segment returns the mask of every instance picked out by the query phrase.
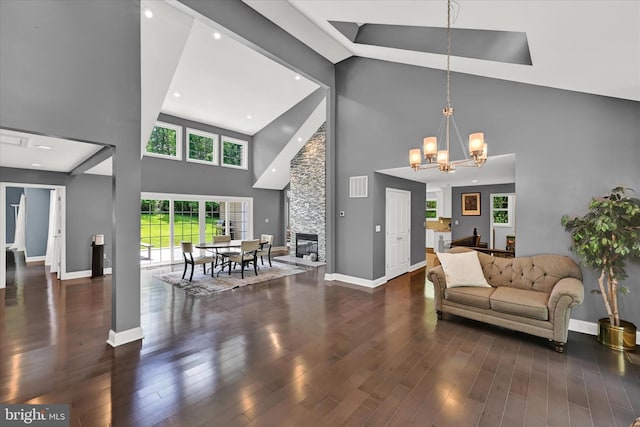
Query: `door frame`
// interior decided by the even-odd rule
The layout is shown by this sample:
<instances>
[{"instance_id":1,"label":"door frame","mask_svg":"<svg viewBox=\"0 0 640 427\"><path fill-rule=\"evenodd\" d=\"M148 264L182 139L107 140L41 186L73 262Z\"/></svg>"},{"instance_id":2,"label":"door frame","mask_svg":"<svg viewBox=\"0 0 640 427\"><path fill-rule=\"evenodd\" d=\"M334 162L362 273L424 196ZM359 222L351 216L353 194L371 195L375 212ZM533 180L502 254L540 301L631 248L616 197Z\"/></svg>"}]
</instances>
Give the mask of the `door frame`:
<instances>
[{"instance_id":1,"label":"door frame","mask_svg":"<svg viewBox=\"0 0 640 427\"><path fill-rule=\"evenodd\" d=\"M7 247L6 224L6 192L8 187L29 188L34 188L54 190L58 190L60 199L61 209L61 215L60 222L61 226L60 233L60 270L58 274L59 279L63 279L67 276L66 265L66 186L56 185L5 182L0 182L0 246L5 253ZM4 252L0 258L0 289L6 288L6 255Z\"/></svg>"},{"instance_id":2,"label":"door frame","mask_svg":"<svg viewBox=\"0 0 640 427\"><path fill-rule=\"evenodd\" d=\"M390 207L388 194L392 192L400 194L407 198L409 206L407 210L407 223L409 228L407 232L407 269L394 277L404 274L410 271L411 267L411 195L410 191L390 187L386 187L385 192L385 276L387 280L389 280L387 259L389 259L389 251L390 243L388 239L388 233L391 216L389 215Z\"/></svg>"}]
</instances>

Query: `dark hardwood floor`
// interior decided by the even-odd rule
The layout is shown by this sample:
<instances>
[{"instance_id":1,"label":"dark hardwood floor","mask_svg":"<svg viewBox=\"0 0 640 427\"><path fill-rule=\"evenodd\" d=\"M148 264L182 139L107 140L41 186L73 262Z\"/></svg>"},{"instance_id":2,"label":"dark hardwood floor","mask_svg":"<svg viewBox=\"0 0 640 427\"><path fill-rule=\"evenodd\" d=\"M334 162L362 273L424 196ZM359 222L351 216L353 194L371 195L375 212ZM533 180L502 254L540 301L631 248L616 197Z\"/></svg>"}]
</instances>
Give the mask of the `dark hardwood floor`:
<instances>
[{"instance_id":1,"label":"dark hardwood floor","mask_svg":"<svg viewBox=\"0 0 640 427\"><path fill-rule=\"evenodd\" d=\"M594 337L572 333L564 354L555 353L547 341L450 316L437 322L424 273L405 275L388 283L383 290L371 293L322 281L324 271L320 269L200 299L186 296L182 291L152 278L149 270L142 270L142 322L145 340L113 349L105 343L110 327L111 288L109 278L60 282L48 278L43 265L27 266L21 263L9 273L8 287L0 292L0 401L4 403L70 403L73 426L247 426L529 426L628 427L640 413L640 366L630 364L624 355L599 346Z\"/></svg>"}]
</instances>

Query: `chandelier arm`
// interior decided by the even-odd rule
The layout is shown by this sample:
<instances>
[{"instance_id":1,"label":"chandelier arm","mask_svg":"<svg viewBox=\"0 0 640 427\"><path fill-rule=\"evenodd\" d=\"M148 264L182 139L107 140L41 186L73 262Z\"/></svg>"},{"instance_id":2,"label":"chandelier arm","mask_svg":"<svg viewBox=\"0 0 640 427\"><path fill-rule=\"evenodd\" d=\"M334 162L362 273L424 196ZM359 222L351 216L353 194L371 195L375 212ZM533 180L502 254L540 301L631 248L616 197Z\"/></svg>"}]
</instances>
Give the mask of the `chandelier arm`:
<instances>
[{"instance_id":1,"label":"chandelier arm","mask_svg":"<svg viewBox=\"0 0 640 427\"><path fill-rule=\"evenodd\" d=\"M456 122L454 117L453 116L451 117L454 127L454 128L458 137L459 142L462 152L466 161L469 157L466 151L465 150L464 144Z\"/></svg>"},{"instance_id":2,"label":"chandelier arm","mask_svg":"<svg viewBox=\"0 0 640 427\"><path fill-rule=\"evenodd\" d=\"M443 136L443 131L446 118L444 115L441 119L436 135L439 139L439 141L442 141L444 139ZM438 142L438 146L439 145L442 143Z\"/></svg>"}]
</instances>

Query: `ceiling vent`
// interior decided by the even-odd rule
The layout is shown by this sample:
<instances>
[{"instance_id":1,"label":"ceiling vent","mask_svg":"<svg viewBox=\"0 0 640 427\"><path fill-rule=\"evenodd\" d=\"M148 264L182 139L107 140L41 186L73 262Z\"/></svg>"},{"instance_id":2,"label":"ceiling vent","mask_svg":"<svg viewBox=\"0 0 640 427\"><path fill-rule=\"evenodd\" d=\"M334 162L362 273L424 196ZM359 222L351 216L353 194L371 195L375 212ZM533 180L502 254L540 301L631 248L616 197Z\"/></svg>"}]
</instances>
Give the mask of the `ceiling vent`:
<instances>
[{"instance_id":1,"label":"ceiling vent","mask_svg":"<svg viewBox=\"0 0 640 427\"><path fill-rule=\"evenodd\" d=\"M368 176L356 176L350 177L349 188L349 198L364 198L368 197Z\"/></svg>"},{"instance_id":2,"label":"ceiling vent","mask_svg":"<svg viewBox=\"0 0 640 427\"><path fill-rule=\"evenodd\" d=\"M4 133L0 133L0 143L8 145L16 146L21 147L27 147L29 139L24 137L17 136Z\"/></svg>"}]
</instances>

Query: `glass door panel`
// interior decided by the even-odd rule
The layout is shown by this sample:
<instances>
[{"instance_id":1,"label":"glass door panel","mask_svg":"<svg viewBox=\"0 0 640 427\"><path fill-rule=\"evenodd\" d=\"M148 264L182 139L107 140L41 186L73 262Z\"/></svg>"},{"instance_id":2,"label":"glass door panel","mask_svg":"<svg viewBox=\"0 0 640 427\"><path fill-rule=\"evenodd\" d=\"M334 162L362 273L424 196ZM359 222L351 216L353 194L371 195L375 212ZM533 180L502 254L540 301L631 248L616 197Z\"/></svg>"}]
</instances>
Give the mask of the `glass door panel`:
<instances>
[{"instance_id":1,"label":"glass door panel","mask_svg":"<svg viewBox=\"0 0 640 427\"><path fill-rule=\"evenodd\" d=\"M170 260L170 223L169 200L163 200L141 199L140 224L141 230L140 257L142 265L164 262Z\"/></svg>"},{"instance_id":2,"label":"glass door panel","mask_svg":"<svg viewBox=\"0 0 640 427\"><path fill-rule=\"evenodd\" d=\"M181 201L177 200L173 202L174 206L174 236L173 240L174 256L174 262L181 262L182 258L181 242L191 242L195 245L200 244L199 221L199 201Z\"/></svg>"}]
</instances>

